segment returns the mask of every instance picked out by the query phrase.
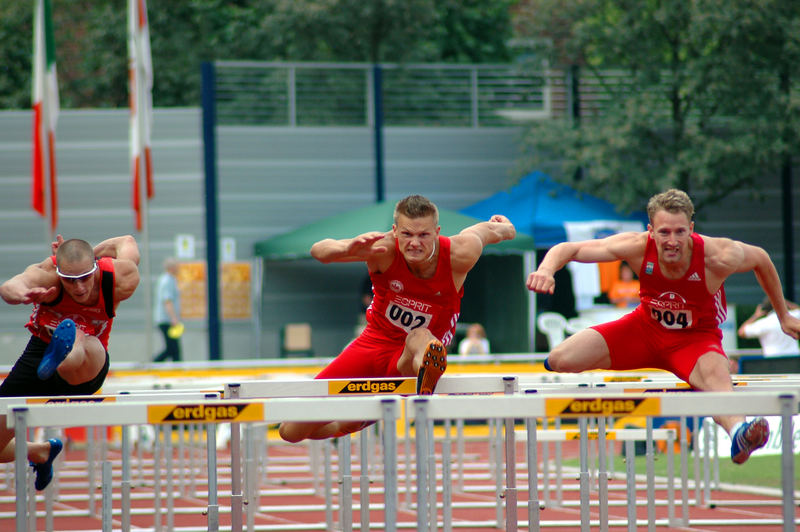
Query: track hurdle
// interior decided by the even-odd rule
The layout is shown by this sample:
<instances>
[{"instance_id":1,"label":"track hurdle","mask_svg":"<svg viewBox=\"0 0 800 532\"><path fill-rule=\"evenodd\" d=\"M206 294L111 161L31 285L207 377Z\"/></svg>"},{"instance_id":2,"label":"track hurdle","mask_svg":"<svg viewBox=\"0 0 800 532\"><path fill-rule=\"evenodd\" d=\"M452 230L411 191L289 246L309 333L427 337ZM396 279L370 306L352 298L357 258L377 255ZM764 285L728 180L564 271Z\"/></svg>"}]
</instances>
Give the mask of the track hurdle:
<instances>
[{"instance_id":1,"label":"track hurdle","mask_svg":"<svg viewBox=\"0 0 800 532\"><path fill-rule=\"evenodd\" d=\"M387 378L322 379L310 379L292 380L280 379L243 381L226 385L224 392L224 397L253 398L356 396L365 395L416 395L416 377L391 377ZM476 394L513 393L517 391L516 377L491 374L478 374L476 375L443 375L436 385L436 394ZM410 453L411 447L409 417L405 416L405 429L404 434L406 459L405 486L406 502L408 505L411 492L411 464ZM363 452L367 445L367 431L361 431L362 471L367 467L366 458ZM368 517L368 505L361 504L361 520L362 526L366 524ZM458 454L459 471L463 476L463 446L459 446L461 450ZM330 490L330 478L328 474L324 478L326 497ZM238 434L231 442L232 453L234 445L239 446ZM497 506L498 517L503 510L499 500ZM362 478L361 490L366 488L366 479ZM255 505L248 505L248 514L254 510ZM497 472L498 491L501 474ZM496 463L500 469L500 460L495 456ZM464 435L459 432L459 443ZM362 496L362 502L370 499Z\"/></svg>"},{"instance_id":2,"label":"track hurdle","mask_svg":"<svg viewBox=\"0 0 800 532\"><path fill-rule=\"evenodd\" d=\"M0 409L10 413L15 406L32 405L45 405L51 407L68 404L72 405L122 403L135 401L141 399L125 393L116 395L56 396L10 397L0 398ZM95 453L93 431L87 431L87 445L88 489L87 493L88 515L92 516L96 515L96 483L95 464L93 458ZM130 492L131 484L130 451L128 439L126 433L129 427L123 426L123 449L121 495L123 502L123 511L130 509ZM198 392L175 392L165 391L149 394L153 400L170 401L188 401L212 398L219 399L220 393L211 394ZM54 489L49 487L45 492L46 505L45 516L47 530L52 529ZM35 517L33 507L35 496L31 498L30 518L32 522ZM156 502L154 510L157 516L161 506ZM26 468L23 472L23 478L27 479ZM19 474L16 474L17 483L20 479ZM57 484L57 475L52 483ZM74 426L71 422L63 426ZM123 513L123 523L126 515ZM168 501L171 502L170 493ZM127 518L129 523L129 512Z\"/></svg>"},{"instance_id":3,"label":"track hurdle","mask_svg":"<svg viewBox=\"0 0 800 532\"><path fill-rule=\"evenodd\" d=\"M214 446L214 432L217 424L235 422L243 423L258 422L274 423L284 421L324 421L328 416L321 417L320 413L333 406L339 419L346 421L384 420L385 488L385 530L396 531L397 511L395 437L395 424L398 417L397 397L356 397L347 399L333 398L322 400L308 398L240 401L232 400L207 400L188 403L148 402L72 405L31 405L11 407L13 415L9 417L9 426L14 428L18 441L24 442L27 427L60 427L76 425L95 426L111 426L145 424L173 424L186 421L187 416L207 425L209 447L209 484L208 531L219 530L219 519L214 480L216 476L216 456ZM26 483L27 445L17 445L15 454L17 507L17 532L26 531L27 501Z\"/></svg>"},{"instance_id":4,"label":"track hurdle","mask_svg":"<svg viewBox=\"0 0 800 532\"><path fill-rule=\"evenodd\" d=\"M703 404L697 405L696 394L663 393L616 396L610 394L591 396L555 395L543 397L517 395L513 396L461 397L434 396L414 399L414 414L418 427L427 425L428 421L460 418L468 419L497 417L515 419L554 417L588 418L608 414L605 410L611 407L615 414L641 415L649 417L658 416L703 415L780 415L784 420L782 435L783 463L783 520L764 524L783 525L784 532L795 530L793 481L794 471L792 434L789 421L798 408L798 394L755 392L748 393L734 392L703 392ZM418 530L435 529L437 524L435 507L429 505L424 480L427 476L425 460L418 460ZM657 524L649 511L647 522L639 522L631 511L630 500L628 526L632 532L638 525L645 525L652 529ZM417 452L424 452L429 444L427 431L417 430ZM506 530L517 530L517 515L506 512ZM587 513L581 513L581 529L588 531L591 525L600 526L599 522L589 521ZM536 525L529 522L528 526L533 530Z\"/></svg>"},{"instance_id":5,"label":"track hurdle","mask_svg":"<svg viewBox=\"0 0 800 532\"><path fill-rule=\"evenodd\" d=\"M317 397L379 395L416 395L416 377L389 377L385 378L321 379L286 379L252 380L230 383L225 386L225 398L230 395L232 387L238 387L239 398ZM445 375L441 377L436 386L436 394L481 394L505 393L504 375Z\"/></svg>"},{"instance_id":6,"label":"track hurdle","mask_svg":"<svg viewBox=\"0 0 800 532\"><path fill-rule=\"evenodd\" d=\"M596 371L583 374L564 374L554 373L553 377L557 382L542 382L528 375L520 376L520 387L527 392L588 394L595 393L640 393L673 392L685 393L696 392L688 384L673 375L664 372L646 373L612 372ZM693 455L695 506L715 504L711 500L711 468L714 468L715 482L719 488L719 464L720 458L716 444L719 427L707 417L701 425L696 415L692 429L697 445L710 437L714 440L712 445L706 443L704 455L696 450ZM766 392L773 393L782 392L793 393L800 388L800 375L787 374L783 375L733 375L733 392ZM686 416L680 416L681 472L683 511L685 517L688 513L688 473L687 454L688 444L686 437L688 426ZM650 453L647 452L648 467L652 467Z\"/></svg>"}]
</instances>

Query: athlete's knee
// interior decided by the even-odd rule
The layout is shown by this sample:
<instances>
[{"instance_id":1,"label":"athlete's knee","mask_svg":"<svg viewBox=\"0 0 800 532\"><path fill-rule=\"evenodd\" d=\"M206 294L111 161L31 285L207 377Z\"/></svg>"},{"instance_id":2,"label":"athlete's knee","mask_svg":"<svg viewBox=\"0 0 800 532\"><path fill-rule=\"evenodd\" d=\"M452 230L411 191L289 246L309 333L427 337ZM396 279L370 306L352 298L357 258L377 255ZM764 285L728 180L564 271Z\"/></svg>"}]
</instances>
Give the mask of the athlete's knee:
<instances>
[{"instance_id":1,"label":"athlete's knee","mask_svg":"<svg viewBox=\"0 0 800 532\"><path fill-rule=\"evenodd\" d=\"M550 371L555 372L564 372L569 371L565 369L566 365L564 362L564 358L561 352L554 349L549 354L545 362L545 368Z\"/></svg>"},{"instance_id":2,"label":"athlete's knee","mask_svg":"<svg viewBox=\"0 0 800 532\"><path fill-rule=\"evenodd\" d=\"M567 373L580 371L579 367L575 365L573 360L568 351L557 346L550 353L546 361L545 366L549 371Z\"/></svg>"},{"instance_id":3,"label":"athlete's knee","mask_svg":"<svg viewBox=\"0 0 800 532\"><path fill-rule=\"evenodd\" d=\"M281 438L286 441L290 443L297 443L303 440L306 436L300 432L301 425L294 423L282 423L279 427L278 431Z\"/></svg>"},{"instance_id":4,"label":"athlete's knee","mask_svg":"<svg viewBox=\"0 0 800 532\"><path fill-rule=\"evenodd\" d=\"M428 328L418 328L409 332L406 338L406 346L412 346L419 343L426 343L431 339L435 338Z\"/></svg>"}]
</instances>

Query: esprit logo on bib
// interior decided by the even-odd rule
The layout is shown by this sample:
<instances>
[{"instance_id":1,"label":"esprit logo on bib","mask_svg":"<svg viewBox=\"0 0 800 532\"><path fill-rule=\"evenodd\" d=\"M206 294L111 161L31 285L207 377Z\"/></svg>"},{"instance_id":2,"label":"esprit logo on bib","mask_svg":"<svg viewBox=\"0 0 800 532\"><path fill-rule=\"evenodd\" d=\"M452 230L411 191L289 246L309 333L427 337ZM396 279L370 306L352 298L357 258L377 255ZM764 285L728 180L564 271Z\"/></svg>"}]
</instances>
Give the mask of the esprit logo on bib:
<instances>
[{"instance_id":1,"label":"esprit logo on bib","mask_svg":"<svg viewBox=\"0 0 800 532\"><path fill-rule=\"evenodd\" d=\"M684 329L692 326L693 320L692 310L688 306L685 299L681 295L674 292L665 292L649 302L650 314L651 318L667 329Z\"/></svg>"},{"instance_id":2,"label":"esprit logo on bib","mask_svg":"<svg viewBox=\"0 0 800 532\"><path fill-rule=\"evenodd\" d=\"M408 333L415 329L422 327L428 327L431 322L433 317L431 305L422 301L418 301L410 298L399 296L395 296L393 300L389 303L386 309L385 316L392 324L402 329Z\"/></svg>"}]
</instances>

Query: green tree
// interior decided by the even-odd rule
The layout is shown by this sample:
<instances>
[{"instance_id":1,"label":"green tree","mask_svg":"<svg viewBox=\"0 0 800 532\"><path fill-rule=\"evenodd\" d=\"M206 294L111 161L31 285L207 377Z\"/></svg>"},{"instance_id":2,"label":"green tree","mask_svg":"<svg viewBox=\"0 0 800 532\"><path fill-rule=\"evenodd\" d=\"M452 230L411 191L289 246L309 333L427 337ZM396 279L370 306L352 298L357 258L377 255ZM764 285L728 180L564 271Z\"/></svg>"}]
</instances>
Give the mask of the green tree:
<instances>
[{"instance_id":1,"label":"green tree","mask_svg":"<svg viewBox=\"0 0 800 532\"><path fill-rule=\"evenodd\" d=\"M510 0L256 0L148 0L148 9L154 72L154 106L190 106L199 105L201 61L210 60L361 61L373 62L440 61L494 62L507 60L506 39L512 34L508 9ZM64 108L127 106L127 0L52 0L61 103ZM29 108L30 101L33 1L0 2L0 108Z\"/></svg>"},{"instance_id":2,"label":"green tree","mask_svg":"<svg viewBox=\"0 0 800 532\"><path fill-rule=\"evenodd\" d=\"M798 127L797 102L791 99L800 71L800 4L786 0L754 2L747 0L530 0L519 9L517 29L524 35L532 37L554 65L577 66L583 80L592 77L595 103L584 101L584 113L577 122L568 115L563 119L532 125L523 137L528 155L521 164L526 168L560 162L556 178L584 191L602 196L625 210L638 209L654 191L670 187L682 188L696 196L698 210L743 187L754 191L759 176L778 171L787 153L797 152Z\"/></svg>"},{"instance_id":3,"label":"green tree","mask_svg":"<svg viewBox=\"0 0 800 532\"><path fill-rule=\"evenodd\" d=\"M0 6L0 108L29 108L31 104L31 81L32 29L33 17L31 8L27 3L19 2L2 2Z\"/></svg>"},{"instance_id":4,"label":"green tree","mask_svg":"<svg viewBox=\"0 0 800 532\"><path fill-rule=\"evenodd\" d=\"M488 62L505 63L512 59L507 43L513 36L511 17L511 9L516 2L512 0L435 0L436 16L429 48L435 52L429 59L437 61L460 63L483 63Z\"/></svg>"}]
</instances>

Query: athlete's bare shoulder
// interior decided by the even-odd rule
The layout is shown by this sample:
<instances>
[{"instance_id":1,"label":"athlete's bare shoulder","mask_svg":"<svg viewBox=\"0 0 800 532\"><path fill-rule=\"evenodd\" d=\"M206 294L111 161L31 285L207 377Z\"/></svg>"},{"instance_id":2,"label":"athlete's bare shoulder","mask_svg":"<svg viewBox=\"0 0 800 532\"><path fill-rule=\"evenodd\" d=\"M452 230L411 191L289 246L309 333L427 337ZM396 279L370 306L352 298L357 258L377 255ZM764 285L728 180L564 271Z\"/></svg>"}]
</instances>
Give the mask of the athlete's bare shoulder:
<instances>
[{"instance_id":1,"label":"athlete's bare shoulder","mask_svg":"<svg viewBox=\"0 0 800 532\"><path fill-rule=\"evenodd\" d=\"M738 270L745 257L745 250L742 243L726 237L712 237L705 235L698 234L703 240L704 245L705 265L708 270L719 276L725 277Z\"/></svg>"}]
</instances>

